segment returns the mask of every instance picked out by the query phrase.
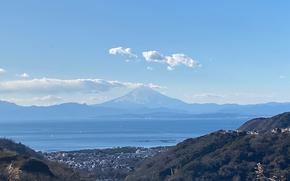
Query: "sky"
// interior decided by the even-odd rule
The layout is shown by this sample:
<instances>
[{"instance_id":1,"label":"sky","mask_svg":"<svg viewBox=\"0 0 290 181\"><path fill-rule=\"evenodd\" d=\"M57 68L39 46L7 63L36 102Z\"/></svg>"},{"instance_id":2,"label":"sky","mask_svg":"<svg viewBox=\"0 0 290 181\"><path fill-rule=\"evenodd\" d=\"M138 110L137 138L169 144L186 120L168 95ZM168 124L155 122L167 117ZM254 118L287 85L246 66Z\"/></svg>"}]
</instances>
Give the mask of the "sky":
<instances>
[{"instance_id":1,"label":"sky","mask_svg":"<svg viewBox=\"0 0 290 181\"><path fill-rule=\"evenodd\" d=\"M170 1L154 0L88 0L84 1L74 0L56 0L44 1L30 0L22 1L13 0L0 2L0 99L23 105L48 105L69 102L75 102L91 104L100 103L122 95L131 90L140 86L147 86L157 90L168 96L180 99L189 103L228 103L251 104L269 102L290 102L290 10L290 2L285 0L276 1L264 0L246 0L240 1L222 0L218 1L200 0L174 0Z\"/></svg>"}]
</instances>

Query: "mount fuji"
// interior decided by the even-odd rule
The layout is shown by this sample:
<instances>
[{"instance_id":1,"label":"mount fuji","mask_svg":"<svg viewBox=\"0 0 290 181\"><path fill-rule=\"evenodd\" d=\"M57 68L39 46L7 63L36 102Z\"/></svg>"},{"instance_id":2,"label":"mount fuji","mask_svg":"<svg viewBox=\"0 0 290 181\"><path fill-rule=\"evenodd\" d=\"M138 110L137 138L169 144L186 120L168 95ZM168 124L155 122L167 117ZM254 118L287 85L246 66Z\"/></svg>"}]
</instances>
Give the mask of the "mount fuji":
<instances>
[{"instance_id":1,"label":"mount fuji","mask_svg":"<svg viewBox=\"0 0 290 181\"><path fill-rule=\"evenodd\" d=\"M131 109L149 108L150 109L162 108L173 109L183 109L188 106L188 104L180 100L168 97L151 88L147 87L140 87L135 89L127 94L123 96L101 104L101 106L114 108Z\"/></svg>"}]
</instances>

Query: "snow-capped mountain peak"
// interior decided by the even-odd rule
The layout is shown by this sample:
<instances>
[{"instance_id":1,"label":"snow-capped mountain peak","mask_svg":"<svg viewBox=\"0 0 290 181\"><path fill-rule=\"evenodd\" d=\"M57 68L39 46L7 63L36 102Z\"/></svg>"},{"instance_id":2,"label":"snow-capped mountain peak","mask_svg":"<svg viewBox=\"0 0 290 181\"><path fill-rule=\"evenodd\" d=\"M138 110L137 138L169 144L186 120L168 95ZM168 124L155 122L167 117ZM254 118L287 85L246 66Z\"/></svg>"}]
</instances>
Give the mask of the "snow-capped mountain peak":
<instances>
[{"instance_id":1,"label":"snow-capped mountain peak","mask_svg":"<svg viewBox=\"0 0 290 181\"><path fill-rule=\"evenodd\" d=\"M121 108L132 107L137 107L158 108L172 108L176 106L185 104L187 104L179 100L166 96L155 90L151 88L142 86L144 87L139 87L135 89L123 96L107 102L102 104L109 107L117 107Z\"/></svg>"}]
</instances>

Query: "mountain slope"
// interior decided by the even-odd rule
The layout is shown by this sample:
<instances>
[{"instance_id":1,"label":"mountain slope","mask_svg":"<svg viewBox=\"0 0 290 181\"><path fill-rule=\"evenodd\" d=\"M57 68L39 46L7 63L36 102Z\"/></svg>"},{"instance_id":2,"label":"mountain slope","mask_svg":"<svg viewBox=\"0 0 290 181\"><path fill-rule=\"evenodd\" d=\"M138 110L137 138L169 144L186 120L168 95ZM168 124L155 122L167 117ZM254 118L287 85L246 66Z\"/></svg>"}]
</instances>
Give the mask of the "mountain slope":
<instances>
[{"instance_id":1,"label":"mountain slope","mask_svg":"<svg viewBox=\"0 0 290 181\"><path fill-rule=\"evenodd\" d=\"M63 166L61 164L48 161L41 155L37 153L29 148L21 144L18 144L6 139L0 139L0 180L7 181L5 180L26 181L34 180L43 181L75 181L80 180L80 177L72 170Z\"/></svg>"},{"instance_id":2,"label":"mountain slope","mask_svg":"<svg viewBox=\"0 0 290 181\"><path fill-rule=\"evenodd\" d=\"M171 98L164 95L150 88L146 87L140 87L135 89L127 94L123 96L110 101L106 102L100 105L107 107L120 108L126 109L145 108L169 108L176 109L180 108L181 110L184 106L185 107L189 105L177 99Z\"/></svg>"},{"instance_id":3,"label":"mountain slope","mask_svg":"<svg viewBox=\"0 0 290 181\"><path fill-rule=\"evenodd\" d=\"M261 131L269 131L275 128L286 128L290 127L290 112L285 112L287 113L280 114L270 118L259 118L253 119L247 122L241 126L238 130L243 131L254 131L252 130Z\"/></svg>"},{"instance_id":4,"label":"mountain slope","mask_svg":"<svg viewBox=\"0 0 290 181\"><path fill-rule=\"evenodd\" d=\"M231 132L220 131L194 139L189 139L168 150L146 161L130 175L125 179L128 181L157 181L204 180L256 180L255 168L259 162L263 168L265 177L277 176L279 178L284 176L284 180L290 180L290 153L288 150L290 146L290 132L273 134L269 132L261 134L255 135L246 134L245 132Z\"/></svg>"}]
</instances>

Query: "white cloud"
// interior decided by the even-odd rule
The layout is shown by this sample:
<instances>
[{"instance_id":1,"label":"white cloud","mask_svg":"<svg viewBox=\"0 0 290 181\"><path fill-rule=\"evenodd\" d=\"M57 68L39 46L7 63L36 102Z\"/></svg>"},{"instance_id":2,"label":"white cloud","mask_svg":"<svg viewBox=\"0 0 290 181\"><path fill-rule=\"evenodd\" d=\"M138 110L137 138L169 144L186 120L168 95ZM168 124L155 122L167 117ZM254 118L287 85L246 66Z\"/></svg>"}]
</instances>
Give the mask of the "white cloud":
<instances>
[{"instance_id":1,"label":"white cloud","mask_svg":"<svg viewBox=\"0 0 290 181\"><path fill-rule=\"evenodd\" d=\"M151 83L147 84L135 82L126 82L110 80L96 79L61 79L43 78L38 79L26 79L6 81L0 81L0 99L9 101L17 104L24 105L49 105L62 103L67 102L74 102L92 104L100 103L123 95L129 91L135 88L142 86L146 86L155 89L160 89L165 88L158 85Z\"/></svg>"},{"instance_id":2,"label":"white cloud","mask_svg":"<svg viewBox=\"0 0 290 181\"><path fill-rule=\"evenodd\" d=\"M142 54L146 61L151 62L164 63L168 65L167 68L169 70L173 70L174 68L175 67L179 65L184 65L190 68L194 68L202 66L197 62L197 61L186 55L181 53L171 54L173 55L164 56L160 53L157 51L146 51L142 53Z\"/></svg>"},{"instance_id":3,"label":"white cloud","mask_svg":"<svg viewBox=\"0 0 290 181\"><path fill-rule=\"evenodd\" d=\"M142 54L146 61L151 62L160 62L160 63L164 62L165 57L163 55L156 51L146 51L142 53Z\"/></svg>"},{"instance_id":4,"label":"white cloud","mask_svg":"<svg viewBox=\"0 0 290 181\"><path fill-rule=\"evenodd\" d=\"M192 95L192 98L195 99L220 99L225 98L225 95L223 95L212 93L203 93L199 94L196 94Z\"/></svg>"},{"instance_id":5,"label":"white cloud","mask_svg":"<svg viewBox=\"0 0 290 181\"><path fill-rule=\"evenodd\" d=\"M29 78L30 76L30 75L26 73L21 73L23 74L18 75L19 77L24 78Z\"/></svg>"},{"instance_id":6,"label":"white cloud","mask_svg":"<svg viewBox=\"0 0 290 181\"><path fill-rule=\"evenodd\" d=\"M47 96L35 97L28 97L16 98L12 98L2 99L9 102L13 102L18 104L21 105L27 106L34 105L43 106L47 106L57 104L64 103L64 99L63 101L62 97L50 95L45 95Z\"/></svg>"},{"instance_id":7,"label":"white cloud","mask_svg":"<svg viewBox=\"0 0 290 181\"><path fill-rule=\"evenodd\" d=\"M109 54L115 55L119 55L124 56L128 58L133 59L138 57L137 55L133 53L131 48L117 47L109 49Z\"/></svg>"},{"instance_id":8,"label":"white cloud","mask_svg":"<svg viewBox=\"0 0 290 181\"><path fill-rule=\"evenodd\" d=\"M154 70L153 69L153 67L147 66L146 69L150 71Z\"/></svg>"},{"instance_id":9,"label":"white cloud","mask_svg":"<svg viewBox=\"0 0 290 181\"><path fill-rule=\"evenodd\" d=\"M39 97L34 97L33 99L34 101L47 102L45 103L49 102L62 101L62 98L58 96L48 95L47 96Z\"/></svg>"},{"instance_id":10,"label":"white cloud","mask_svg":"<svg viewBox=\"0 0 290 181\"><path fill-rule=\"evenodd\" d=\"M142 84L137 87L143 86L148 87L149 87L153 89L167 89L167 87L161 86L156 84L150 83L148 84Z\"/></svg>"},{"instance_id":11,"label":"white cloud","mask_svg":"<svg viewBox=\"0 0 290 181\"><path fill-rule=\"evenodd\" d=\"M246 92L238 92L220 93L216 93L204 92L202 93L197 93L187 96L185 96L185 101L187 101L191 103L206 103L231 104L235 103L242 104L255 104L269 102L282 102L286 100L279 100L277 96L274 95L276 94L265 94Z\"/></svg>"},{"instance_id":12,"label":"white cloud","mask_svg":"<svg viewBox=\"0 0 290 181\"><path fill-rule=\"evenodd\" d=\"M151 62L167 64L167 69L170 70L174 70L174 67L181 65L183 65L187 67L192 68L200 67L201 65L197 61L190 57L182 53L177 53L165 56L157 51L153 50L149 50L151 51L144 51L143 50L142 55L147 62ZM137 55L133 53L131 48L117 47L109 49L109 54L125 56L127 59L124 61L128 62L133 59L135 59L139 57Z\"/></svg>"},{"instance_id":13,"label":"white cloud","mask_svg":"<svg viewBox=\"0 0 290 181\"><path fill-rule=\"evenodd\" d=\"M160 86L152 84L134 83L129 82L111 81L99 79L77 79L65 80L61 79L41 78L42 79L19 80L0 82L0 92L9 92L40 93L68 93L72 92L91 93L95 93L108 91L114 88L135 88L141 86L148 86L154 88L160 88Z\"/></svg>"},{"instance_id":14,"label":"white cloud","mask_svg":"<svg viewBox=\"0 0 290 181\"><path fill-rule=\"evenodd\" d=\"M6 70L2 68L0 68L0 75L1 75L7 72L6 71Z\"/></svg>"},{"instance_id":15,"label":"white cloud","mask_svg":"<svg viewBox=\"0 0 290 181\"><path fill-rule=\"evenodd\" d=\"M199 67L201 65L196 61L194 60L190 57L184 54L173 54L169 56L166 56L166 63L170 65L168 66L174 67L180 64L182 64L188 67L193 68Z\"/></svg>"},{"instance_id":16,"label":"white cloud","mask_svg":"<svg viewBox=\"0 0 290 181\"><path fill-rule=\"evenodd\" d=\"M170 66L167 66L167 70L170 71L174 70L174 68Z\"/></svg>"}]
</instances>

